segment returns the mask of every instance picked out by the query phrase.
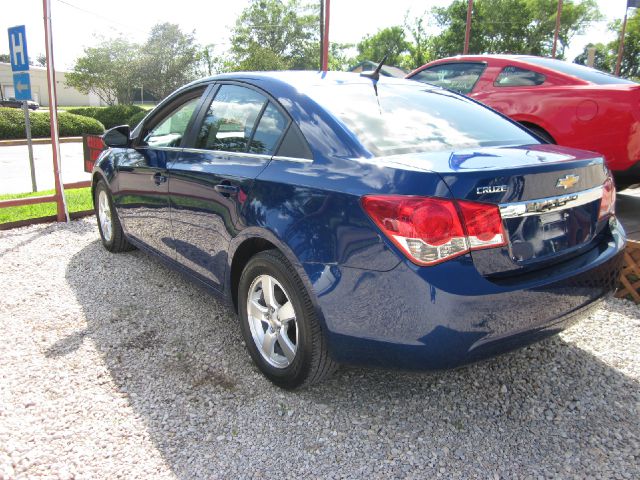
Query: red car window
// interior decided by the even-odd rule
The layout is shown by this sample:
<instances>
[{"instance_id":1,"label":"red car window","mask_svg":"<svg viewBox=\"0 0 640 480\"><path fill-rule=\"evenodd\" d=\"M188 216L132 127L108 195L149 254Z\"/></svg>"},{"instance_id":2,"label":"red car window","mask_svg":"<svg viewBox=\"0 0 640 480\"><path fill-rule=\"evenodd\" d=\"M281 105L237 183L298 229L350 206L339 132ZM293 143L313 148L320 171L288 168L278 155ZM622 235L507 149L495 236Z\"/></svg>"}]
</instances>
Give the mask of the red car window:
<instances>
[{"instance_id":1,"label":"red car window","mask_svg":"<svg viewBox=\"0 0 640 480\"><path fill-rule=\"evenodd\" d=\"M542 85L546 79L545 75L534 71L514 66L506 66L500 73L494 82L494 86L501 87L526 86L535 86Z\"/></svg>"},{"instance_id":2,"label":"red car window","mask_svg":"<svg viewBox=\"0 0 640 480\"><path fill-rule=\"evenodd\" d=\"M464 94L470 93L486 68L486 63L470 62L457 62L455 63L440 64L422 70L411 77L411 79L449 89Z\"/></svg>"}]
</instances>

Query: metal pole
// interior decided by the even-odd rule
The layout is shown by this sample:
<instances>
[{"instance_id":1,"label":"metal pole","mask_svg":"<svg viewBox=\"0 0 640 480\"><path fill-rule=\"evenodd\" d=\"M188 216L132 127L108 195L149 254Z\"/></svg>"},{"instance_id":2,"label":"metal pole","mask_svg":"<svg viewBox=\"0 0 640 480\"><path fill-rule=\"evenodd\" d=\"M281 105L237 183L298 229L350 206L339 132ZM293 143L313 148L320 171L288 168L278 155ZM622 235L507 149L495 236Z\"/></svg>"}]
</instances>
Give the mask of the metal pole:
<instances>
[{"instance_id":1,"label":"metal pole","mask_svg":"<svg viewBox=\"0 0 640 480\"><path fill-rule=\"evenodd\" d=\"M468 54L469 48L470 37L471 29L472 16L473 4L473 0L468 0L468 5L466 22L466 26L464 46L463 53L464 55Z\"/></svg>"},{"instance_id":2,"label":"metal pole","mask_svg":"<svg viewBox=\"0 0 640 480\"><path fill-rule=\"evenodd\" d=\"M627 22L627 18L628 6L625 11L625 14L623 22L622 30L620 38L617 58L615 70L615 75L620 77L620 73L624 47L624 42Z\"/></svg>"},{"instance_id":3,"label":"metal pole","mask_svg":"<svg viewBox=\"0 0 640 480\"><path fill-rule=\"evenodd\" d=\"M51 14L51 6L49 0L43 0L44 25L46 46L47 75L49 100L51 137L53 158L53 163L57 209L57 220L60 222L65 220L70 221L65 198L63 184L61 179L60 162L60 149L58 128L57 107L57 99L52 37Z\"/></svg>"},{"instance_id":4,"label":"metal pole","mask_svg":"<svg viewBox=\"0 0 640 480\"><path fill-rule=\"evenodd\" d=\"M556 57L557 44L559 33L563 3L563 0L558 0L558 5L556 17L556 22L552 52L552 58Z\"/></svg>"},{"instance_id":5,"label":"metal pole","mask_svg":"<svg viewBox=\"0 0 640 480\"><path fill-rule=\"evenodd\" d=\"M37 186L36 182L34 161L33 154L30 119L29 114L29 110L27 101L22 101L22 107L25 117L25 127L26 133L30 167L31 178L32 188L32 192L37 192Z\"/></svg>"},{"instance_id":6,"label":"metal pole","mask_svg":"<svg viewBox=\"0 0 640 480\"><path fill-rule=\"evenodd\" d=\"M325 73L328 69L328 63L329 41L329 33L330 11L330 0L326 0L325 13L324 41L323 50L323 60L322 69Z\"/></svg>"},{"instance_id":7,"label":"metal pole","mask_svg":"<svg viewBox=\"0 0 640 480\"><path fill-rule=\"evenodd\" d=\"M320 69L324 64L324 0L320 0L320 22L319 26L320 32Z\"/></svg>"}]
</instances>

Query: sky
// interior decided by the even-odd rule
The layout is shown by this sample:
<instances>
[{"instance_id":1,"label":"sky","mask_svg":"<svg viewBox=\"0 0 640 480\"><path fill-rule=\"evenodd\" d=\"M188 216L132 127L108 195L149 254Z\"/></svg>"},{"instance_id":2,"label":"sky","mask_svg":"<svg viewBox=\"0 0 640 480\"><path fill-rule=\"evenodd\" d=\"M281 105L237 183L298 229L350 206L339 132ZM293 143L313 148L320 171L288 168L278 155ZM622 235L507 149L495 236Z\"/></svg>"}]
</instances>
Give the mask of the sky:
<instances>
[{"instance_id":1,"label":"sky","mask_svg":"<svg viewBox=\"0 0 640 480\"><path fill-rule=\"evenodd\" d=\"M99 43L100 39L122 35L131 41L144 42L152 26L158 23L170 22L179 24L183 31L195 31L196 40L202 44L217 44L216 54L222 53L229 47L228 40L236 18L248 4L250 0L210 0L205 3L201 0L181 0L177 3L158 0L51 0L54 52L54 62L57 70L68 70L73 67L75 59L82 55L84 48ZM330 41L344 43L356 43L366 35L373 34L382 28L402 24L406 12L410 11L410 16L417 16L429 11L434 6L445 6L452 0L395 0L382 7L386 3L367 0L331 0ZM0 10L0 32L16 25L26 25L29 56L33 59L45 50L42 0L3 0ZM597 0L602 14L607 18L603 21L592 25L584 35L574 37L566 53L567 59L572 59L581 52L588 42L606 42L612 39L606 28L607 24L614 19L623 17L627 0ZM0 53L9 53L8 39L5 33L0 38Z\"/></svg>"}]
</instances>

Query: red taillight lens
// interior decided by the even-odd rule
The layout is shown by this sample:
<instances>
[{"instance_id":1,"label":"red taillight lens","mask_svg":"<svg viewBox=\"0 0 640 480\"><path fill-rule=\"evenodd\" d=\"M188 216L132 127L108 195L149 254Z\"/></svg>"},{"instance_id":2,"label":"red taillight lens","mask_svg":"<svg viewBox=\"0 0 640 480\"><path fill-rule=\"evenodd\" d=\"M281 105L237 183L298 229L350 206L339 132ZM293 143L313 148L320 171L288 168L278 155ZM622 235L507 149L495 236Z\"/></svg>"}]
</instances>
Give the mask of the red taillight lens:
<instances>
[{"instance_id":1,"label":"red taillight lens","mask_svg":"<svg viewBox=\"0 0 640 480\"><path fill-rule=\"evenodd\" d=\"M362 197L362 207L388 238L412 261L420 265L432 265L476 249L489 248L504 245L506 237L502 226L502 222L498 208L494 205L430 197L401 196L397 195L384 195Z\"/></svg>"},{"instance_id":2,"label":"red taillight lens","mask_svg":"<svg viewBox=\"0 0 640 480\"><path fill-rule=\"evenodd\" d=\"M466 227L469 243L472 250L478 249L491 248L506 245L506 238L503 227L501 216L497 205L486 204L466 201L458 201L463 220Z\"/></svg>"},{"instance_id":3,"label":"red taillight lens","mask_svg":"<svg viewBox=\"0 0 640 480\"><path fill-rule=\"evenodd\" d=\"M612 178L608 177L605 181L603 185L603 194L600 206L598 220L602 219L615 213L615 206L616 192L615 185Z\"/></svg>"}]
</instances>

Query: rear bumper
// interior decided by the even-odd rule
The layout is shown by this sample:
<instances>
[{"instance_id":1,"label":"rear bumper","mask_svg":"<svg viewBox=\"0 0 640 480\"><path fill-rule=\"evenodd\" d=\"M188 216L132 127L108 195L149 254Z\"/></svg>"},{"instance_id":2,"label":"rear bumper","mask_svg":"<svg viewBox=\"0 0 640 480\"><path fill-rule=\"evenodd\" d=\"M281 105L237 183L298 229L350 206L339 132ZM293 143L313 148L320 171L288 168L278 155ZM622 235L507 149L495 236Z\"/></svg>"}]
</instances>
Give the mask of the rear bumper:
<instances>
[{"instance_id":1,"label":"rear bumper","mask_svg":"<svg viewBox=\"0 0 640 480\"><path fill-rule=\"evenodd\" d=\"M516 282L498 284L487 280L478 273L469 257L464 257L432 267L418 267L404 261L390 271L380 272L334 266L307 265L306 269L312 282L325 323L331 356L338 362L404 369L432 369L451 368L521 347L557 332L590 314L600 301L614 291L622 263L622 251L625 242L623 229L616 224L609 240L576 258Z\"/></svg>"}]
</instances>

